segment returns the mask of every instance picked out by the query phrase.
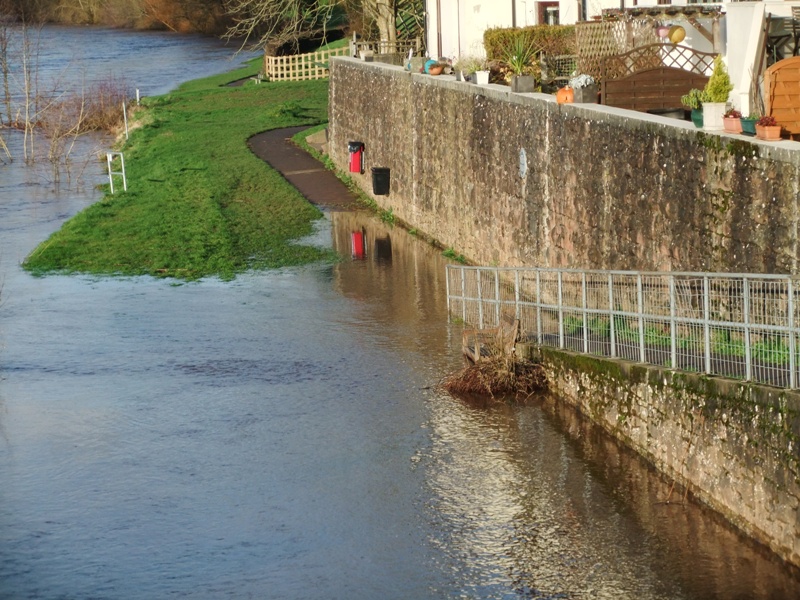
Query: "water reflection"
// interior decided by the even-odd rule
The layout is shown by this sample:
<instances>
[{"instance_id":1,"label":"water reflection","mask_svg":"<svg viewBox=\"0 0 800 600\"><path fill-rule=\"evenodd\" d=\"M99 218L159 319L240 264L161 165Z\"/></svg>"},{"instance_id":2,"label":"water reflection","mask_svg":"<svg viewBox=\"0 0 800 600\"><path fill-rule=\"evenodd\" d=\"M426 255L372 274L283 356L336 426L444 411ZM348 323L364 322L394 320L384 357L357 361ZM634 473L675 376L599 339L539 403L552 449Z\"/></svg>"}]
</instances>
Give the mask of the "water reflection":
<instances>
[{"instance_id":1,"label":"water reflection","mask_svg":"<svg viewBox=\"0 0 800 600\"><path fill-rule=\"evenodd\" d=\"M438 249L401 229L381 222L368 212L337 212L328 213L331 223L331 244L339 254L351 257L351 262L334 267L334 286L344 297L360 301L376 300L366 322L383 322L392 332L392 343L406 349L438 356L452 355L454 328L448 325L445 268L446 260Z\"/></svg>"},{"instance_id":2,"label":"water reflection","mask_svg":"<svg viewBox=\"0 0 800 600\"><path fill-rule=\"evenodd\" d=\"M800 576L764 549L743 538L715 514L696 504L664 504L671 486L636 455L624 449L576 413L553 398L543 397L530 406L518 407L501 404L479 406L441 399L431 405L432 448L428 457L428 483L432 487L430 513L439 534L434 539L451 559L444 565L460 583L458 591L463 597L504 597L509 588L524 598L688 598L707 599L800 597Z\"/></svg>"}]
</instances>

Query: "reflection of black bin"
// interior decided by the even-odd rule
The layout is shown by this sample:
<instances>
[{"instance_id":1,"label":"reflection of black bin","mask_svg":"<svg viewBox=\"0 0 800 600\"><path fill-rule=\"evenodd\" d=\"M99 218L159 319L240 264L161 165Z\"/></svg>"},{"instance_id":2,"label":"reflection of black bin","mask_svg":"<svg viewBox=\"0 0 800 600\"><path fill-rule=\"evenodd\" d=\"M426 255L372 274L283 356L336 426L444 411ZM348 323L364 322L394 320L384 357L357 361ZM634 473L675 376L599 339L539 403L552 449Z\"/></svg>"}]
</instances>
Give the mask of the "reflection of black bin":
<instances>
[{"instance_id":1,"label":"reflection of black bin","mask_svg":"<svg viewBox=\"0 0 800 600\"><path fill-rule=\"evenodd\" d=\"M390 168L383 168L373 167L371 170L372 174L373 194L376 195L388 195L390 190Z\"/></svg>"}]
</instances>

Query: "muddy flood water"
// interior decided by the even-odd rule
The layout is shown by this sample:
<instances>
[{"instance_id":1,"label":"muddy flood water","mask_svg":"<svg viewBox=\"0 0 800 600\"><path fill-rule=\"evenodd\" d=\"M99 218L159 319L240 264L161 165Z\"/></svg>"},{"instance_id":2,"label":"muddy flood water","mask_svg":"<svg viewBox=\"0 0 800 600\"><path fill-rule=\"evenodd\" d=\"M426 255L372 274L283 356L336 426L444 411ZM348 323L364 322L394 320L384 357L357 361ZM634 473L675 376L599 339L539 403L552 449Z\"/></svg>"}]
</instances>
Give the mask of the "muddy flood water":
<instances>
[{"instance_id":1,"label":"muddy flood water","mask_svg":"<svg viewBox=\"0 0 800 600\"><path fill-rule=\"evenodd\" d=\"M364 212L328 212L313 242L332 246L344 256L340 263L243 275L228 283L210 279L188 284L148 278L30 277L18 263L67 218L98 198L91 185L100 179L99 166L88 164L83 184L54 186L46 169L29 169L17 161L0 167L0 599L149 599L172 598L334 599L533 598L588 599L790 599L800 597L799 575L697 504L665 504L671 484L550 397L522 406L466 403L437 390L440 378L461 367L459 325L448 322L443 258L438 250ZM47 29L62 49L68 41L80 48L100 46L140 65L160 93L203 69L230 69L229 52L214 41L165 35ZM156 57L134 60L164 41Z\"/></svg>"}]
</instances>

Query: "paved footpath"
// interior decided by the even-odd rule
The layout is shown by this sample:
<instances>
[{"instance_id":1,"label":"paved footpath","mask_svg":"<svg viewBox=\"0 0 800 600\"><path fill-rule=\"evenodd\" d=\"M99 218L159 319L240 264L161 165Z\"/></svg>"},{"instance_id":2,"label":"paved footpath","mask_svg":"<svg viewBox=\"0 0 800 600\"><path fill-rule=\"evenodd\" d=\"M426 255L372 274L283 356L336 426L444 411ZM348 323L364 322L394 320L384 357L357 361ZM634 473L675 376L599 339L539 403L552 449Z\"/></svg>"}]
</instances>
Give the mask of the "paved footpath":
<instances>
[{"instance_id":1,"label":"paved footpath","mask_svg":"<svg viewBox=\"0 0 800 600\"><path fill-rule=\"evenodd\" d=\"M324 167L321 163L291 141L292 135L309 128L306 126L280 129L264 132L251 137L248 142L250 149L260 158L264 160L278 171L310 201L321 208L331 210L354 210L363 209L363 206L352 192L330 171Z\"/></svg>"}]
</instances>

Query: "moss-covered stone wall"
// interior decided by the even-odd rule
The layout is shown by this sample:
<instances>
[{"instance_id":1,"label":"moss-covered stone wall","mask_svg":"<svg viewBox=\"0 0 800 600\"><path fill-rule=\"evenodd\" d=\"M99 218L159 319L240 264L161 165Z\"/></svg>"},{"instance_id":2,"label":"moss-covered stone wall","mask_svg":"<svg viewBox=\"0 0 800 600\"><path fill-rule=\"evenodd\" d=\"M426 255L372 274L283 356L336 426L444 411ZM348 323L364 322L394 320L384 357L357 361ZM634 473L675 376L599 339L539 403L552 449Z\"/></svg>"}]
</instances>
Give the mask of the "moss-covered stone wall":
<instances>
[{"instance_id":1,"label":"moss-covered stone wall","mask_svg":"<svg viewBox=\"0 0 800 600\"><path fill-rule=\"evenodd\" d=\"M748 534L767 545L788 561L800 566L800 393L694 374L674 372L662 368L575 354L554 349L519 346L518 351L543 363L546 369L551 390L560 400L569 403L617 438L644 456L660 470L682 483L698 498L724 515Z\"/></svg>"},{"instance_id":2,"label":"moss-covered stone wall","mask_svg":"<svg viewBox=\"0 0 800 600\"><path fill-rule=\"evenodd\" d=\"M557 105L551 95L510 93L506 86L479 86L455 81L452 77L412 74L400 68L348 58L332 59L330 94L330 155L343 170L348 164L347 141L365 142L365 174L353 176L359 185L371 192L371 167L390 168L391 194L375 197L380 205L414 227L478 264L616 269L798 273L798 227L800 223L800 144L793 142L761 142L748 138L711 134L695 129L691 123L596 105Z\"/></svg>"}]
</instances>

